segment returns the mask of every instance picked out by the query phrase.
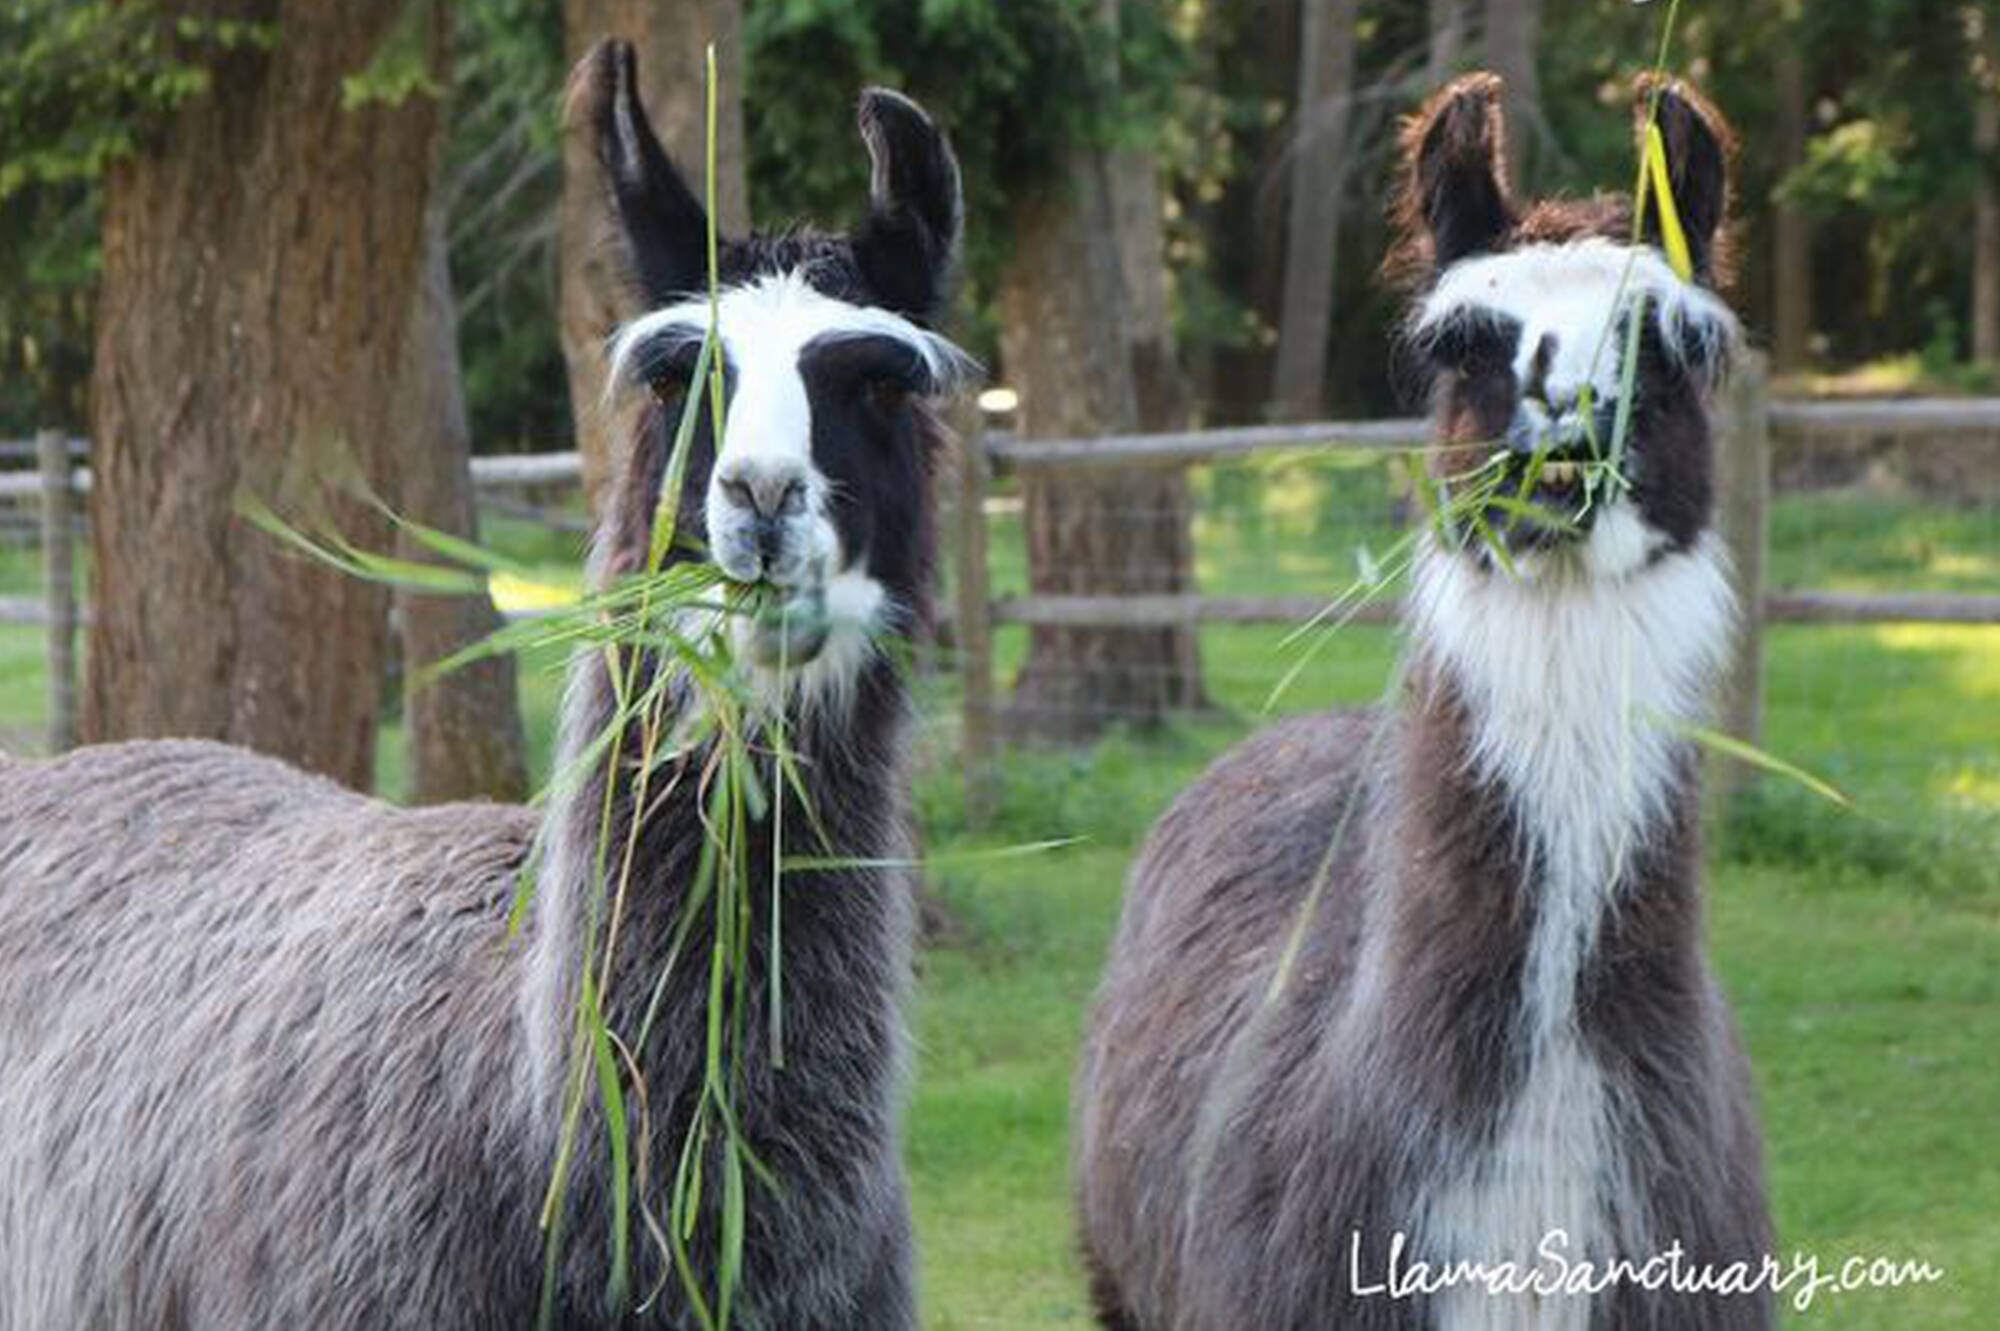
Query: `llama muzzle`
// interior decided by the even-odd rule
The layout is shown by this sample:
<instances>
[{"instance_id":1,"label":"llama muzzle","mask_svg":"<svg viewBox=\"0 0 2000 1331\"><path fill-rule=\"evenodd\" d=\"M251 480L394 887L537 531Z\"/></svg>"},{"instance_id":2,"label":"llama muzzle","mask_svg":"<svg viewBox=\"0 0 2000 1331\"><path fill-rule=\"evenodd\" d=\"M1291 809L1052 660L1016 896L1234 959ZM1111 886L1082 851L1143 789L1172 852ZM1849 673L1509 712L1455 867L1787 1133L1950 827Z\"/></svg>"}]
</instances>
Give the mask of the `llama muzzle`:
<instances>
[{"instance_id":1,"label":"llama muzzle","mask_svg":"<svg viewBox=\"0 0 2000 1331\"><path fill-rule=\"evenodd\" d=\"M767 585L759 588L759 600L751 618L750 649L755 664L766 669L796 668L814 660L826 644L831 628L824 578L815 578L802 585L784 588Z\"/></svg>"}]
</instances>

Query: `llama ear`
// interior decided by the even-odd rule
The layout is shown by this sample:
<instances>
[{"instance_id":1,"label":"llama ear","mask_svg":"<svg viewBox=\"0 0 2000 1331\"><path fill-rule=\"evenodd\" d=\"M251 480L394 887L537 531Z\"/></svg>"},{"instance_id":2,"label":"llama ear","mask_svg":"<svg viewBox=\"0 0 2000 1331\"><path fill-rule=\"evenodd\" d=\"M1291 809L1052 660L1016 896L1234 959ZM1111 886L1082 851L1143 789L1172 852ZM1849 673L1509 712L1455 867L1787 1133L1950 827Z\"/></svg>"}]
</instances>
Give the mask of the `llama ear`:
<instances>
[{"instance_id":1,"label":"llama ear","mask_svg":"<svg viewBox=\"0 0 2000 1331\"><path fill-rule=\"evenodd\" d=\"M924 322L935 318L947 300L958 257L963 223L963 205L959 167L947 140L916 103L896 92L871 87L861 95L858 123L871 160L870 212L853 237L856 261L872 289L887 307Z\"/></svg>"},{"instance_id":2,"label":"llama ear","mask_svg":"<svg viewBox=\"0 0 2000 1331\"><path fill-rule=\"evenodd\" d=\"M1689 86L1679 80L1664 79L1649 73L1640 79L1636 99L1637 136L1642 157L1646 150L1646 128L1657 98L1657 122L1663 144L1674 206L1686 239L1695 277L1712 285L1716 277L1717 240L1729 201L1728 163L1734 138L1719 112ZM1650 196L1642 226L1645 238L1656 246L1663 241L1658 198Z\"/></svg>"},{"instance_id":3,"label":"llama ear","mask_svg":"<svg viewBox=\"0 0 2000 1331\"><path fill-rule=\"evenodd\" d=\"M667 156L646 115L639 93L636 52L629 41L602 40L581 60L571 75L566 118L571 133L589 133L639 296L650 309L703 286L705 270L707 215Z\"/></svg>"},{"instance_id":4,"label":"llama ear","mask_svg":"<svg viewBox=\"0 0 2000 1331\"><path fill-rule=\"evenodd\" d=\"M1504 174L1504 132L1501 108L1502 81L1494 74L1483 72L1465 75L1442 89L1404 125L1402 138L1406 175L1401 216L1409 242L1420 246L1426 236L1431 260L1440 269L1469 255L1495 250L1515 223Z\"/></svg>"}]
</instances>

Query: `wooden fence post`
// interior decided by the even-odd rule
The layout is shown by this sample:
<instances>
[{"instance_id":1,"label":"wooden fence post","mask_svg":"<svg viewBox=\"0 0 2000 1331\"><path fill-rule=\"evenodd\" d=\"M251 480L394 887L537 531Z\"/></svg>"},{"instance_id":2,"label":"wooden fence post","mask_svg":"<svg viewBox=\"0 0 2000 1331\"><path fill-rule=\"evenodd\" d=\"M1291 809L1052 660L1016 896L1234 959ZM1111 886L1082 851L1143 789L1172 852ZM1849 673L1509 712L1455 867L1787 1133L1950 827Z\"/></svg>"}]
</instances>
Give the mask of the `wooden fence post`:
<instances>
[{"instance_id":1,"label":"wooden fence post","mask_svg":"<svg viewBox=\"0 0 2000 1331\"><path fill-rule=\"evenodd\" d=\"M990 589L985 511L988 469L983 411L972 406L961 438L957 501L953 507L957 530L954 543L955 575L954 633L962 691L962 724L960 744L967 818L976 826L989 820L998 805L999 779L995 756L995 700Z\"/></svg>"},{"instance_id":2,"label":"wooden fence post","mask_svg":"<svg viewBox=\"0 0 2000 1331\"><path fill-rule=\"evenodd\" d=\"M48 635L49 743L52 754L73 748L76 738L75 627L72 463L66 433L60 430L41 430L36 439L42 489L41 535L45 573L44 585Z\"/></svg>"},{"instance_id":3,"label":"wooden fence post","mask_svg":"<svg viewBox=\"0 0 2000 1331\"><path fill-rule=\"evenodd\" d=\"M1740 619L1727 679L1720 700L1719 720L1724 734L1753 745L1762 743L1764 645L1771 477L1768 375L1766 358L1761 352L1745 349L1739 356L1725 390L1725 408L1717 455L1717 525L1730 551ZM1711 788L1722 797L1746 786L1757 770L1741 761L1724 759L1710 763Z\"/></svg>"}]
</instances>

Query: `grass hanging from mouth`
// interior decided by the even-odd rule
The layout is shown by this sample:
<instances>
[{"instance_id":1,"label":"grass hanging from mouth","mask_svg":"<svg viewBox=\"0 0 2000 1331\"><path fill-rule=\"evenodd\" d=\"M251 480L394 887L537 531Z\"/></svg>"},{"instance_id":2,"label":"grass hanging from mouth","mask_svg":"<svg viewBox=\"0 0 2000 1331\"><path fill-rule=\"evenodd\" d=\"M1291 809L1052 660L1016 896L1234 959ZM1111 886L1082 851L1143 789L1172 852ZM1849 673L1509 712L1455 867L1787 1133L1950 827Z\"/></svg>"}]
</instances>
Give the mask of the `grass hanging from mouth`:
<instances>
[{"instance_id":1,"label":"grass hanging from mouth","mask_svg":"<svg viewBox=\"0 0 2000 1331\"><path fill-rule=\"evenodd\" d=\"M1263 711L1270 712L1331 639L1413 568L1426 535L1442 549L1463 550L1476 543L1505 577L1520 576L1505 542L1486 515L1495 511L1517 522L1557 532L1576 532L1595 506L1633 488L1625 467L1637 389L1637 369L1649 300L1631 290L1651 188L1656 191L1666 250L1677 277L1692 281L1692 269L1673 197L1657 116L1681 0L1669 0L1652 69L1654 79L1643 129L1633 208L1632 252L1612 298L1620 313L1608 322L1592 354L1591 373L1579 393L1578 408L1590 456L1579 460L1583 501L1573 514L1559 514L1531 499L1557 441L1545 430L1522 460L1519 482L1507 493L1506 469L1514 459L1504 440L1464 446L1489 449L1485 461L1467 471L1434 478L1426 465L1438 447L1406 450L1412 493L1423 510L1423 523L1396 542L1380 561L1364 551L1360 576L1322 610L1284 636L1279 649L1300 651L1267 696ZM1635 709L1632 722L1662 726L1691 743L1784 778L1845 808L1854 807L1842 792L1805 769L1748 742L1680 718ZM1337 820L1316 876L1299 909L1260 1012L1273 1008L1290 976L1296 953L1317 909L1325 879L1349 831L1352 799ZM1609 440L1600 439L1593 382L1598 364L1615 336L1620 347L1619 382ZM1407 675L1409 647L1405 641L1385 689L1380 710L1387 715ZM1384 729L1379 721L1369 739L1373 750Z\"/></svg>"},{"instance_id":2,"label":"grass hanging from mouth","mask_svg":"<svg viewBox=\"0 0 2000 1331\"><path fill-rule=\"evenodd\" d=\"M618 704L612 723L587 748L604 780L592 921L585 948L599 972L579 1002L579 1044L587 1046L602 1107L612 1189L612 1268L605 1298L614 1314L632 1310L627 1254L635 1207L663 1259L662 1281L675 1279L688 1309L706 1331L730 1327L742 1276L749 1179L775 1192L780 1184L748 1146L737 1109L749 992L754 914L749 849L751 826L769 820L773 837L767 944L769 1022L764 1031L775 1066L782 1066L782 929L784 767L791 763L783 716L790 663L781 649L774 701L743 685L726 628L733 616L756 614L763 591L729 585L709 564L703 577L676 584L670 558L680 541L678 523L692 442L705 395L719 450L727 419L719 341L719 242L715 222L717 71L712 45L705 57L708 324L674 436L649 537L646 573L623 599L613 600L600 644ZM705 838L631 1048L645 1050L673 979L705 921L709 929L706 973L691 991L703 994L703 1053L693 1105L679 1141L662 1220L632 1184L633 1159L651 1159L650 1124L630 1143L623 1080L649 1100L637 1060L621 1065L608 1053L614 1040L601 997L613 983L617 944L637 867L642 811L652 806L655 782L691 783ZM613 802L622 764L634 757L626 834L613 879L610 862ZM557 1170L544 1213L553 1276L567 1172ZM587 1085L579 1056L559 1160L572 1153ZM715 1223L714 1270L703 1270L695 1246L706 1215ZM757 776L759 738L772 750L770 782ZM699 629L654 635L662 620ZM601 947L594 927L608 904L609 915ZM803 783L793 778L793 795L810 806ZM552 1325L552 1300L545 1297L543 1326ZM649 652L656 653L649 678L640 674ZM657 1285L642 1302L650 1306L665 1290ZM626 753L635 721L638 753ZM714 593L720 588L724 613L714 614ZM702 600L676 595L700 586Z\"/></svg>"},{"instance_id":3,"label":"grass hanging from mouth","mask_svg":"<svg viewBox=\"0 0 2000 1331\"><path fill-rule=\"evenodd\" d=\"M731 583L678 524L704 392L719 452L727 421L719 325L719 242L716 232L716 72L713 48L707 53L708 322L651 515L644 568L546 614L508 625L417 673L419 683L491 656L563 647L601 671L612 714L596 733L579 738L536 801L595 825L576 953L576 999L568 1020L554 1153L537 1215L544 1251L536 1326L552 1329L578 1301L597 1302L615 1319L646 1312L671 1291L702 1331L727 1331L741 1306L752 1188L780 1196L783 1183L750 1147L739 1106L750 1039L767 1040L769 1068L785 1067L783 903L788 874L907 866L907 861L838 855L808 789L785 712L794 673L787 607L777 607L779 649L773 670L751 678L737 657L734 630L766 613L771 589ZM440 562L377 556L354 545L325 520L299 531L253 496L237 497L242 516L297 552L359 579L442 594L483 594L496 572L533 581L533 571L469 541L400 518L349 468L344 487ZM668 796L692 802L703 835L666 932L664 954L649 978L618 967L632 893L641 887L641 822ZM566 1288L564 1254L579 1167L602 1159L608 1267L601 1292ZM702 1031L697 1064L650 1070L643 1056L667 1011ZM505 927L511 941L524 932L546 858L539 842L522 868ZM771 862L767 879L754 872L751 830L769 827ZM658 1257L652 1287L635 1290L645 1242ZM649 1070L676 1077L669 1094L652 1094ZM757 943L767 952L761 985L751 971ZM748 1014L761 995L768 1020L753 1026ZM792 853L799 818L808 852ZM1066 842L993 853L1030 853ZM620 836L620 804L631 811Z\"/></svg>"}]
</instances>

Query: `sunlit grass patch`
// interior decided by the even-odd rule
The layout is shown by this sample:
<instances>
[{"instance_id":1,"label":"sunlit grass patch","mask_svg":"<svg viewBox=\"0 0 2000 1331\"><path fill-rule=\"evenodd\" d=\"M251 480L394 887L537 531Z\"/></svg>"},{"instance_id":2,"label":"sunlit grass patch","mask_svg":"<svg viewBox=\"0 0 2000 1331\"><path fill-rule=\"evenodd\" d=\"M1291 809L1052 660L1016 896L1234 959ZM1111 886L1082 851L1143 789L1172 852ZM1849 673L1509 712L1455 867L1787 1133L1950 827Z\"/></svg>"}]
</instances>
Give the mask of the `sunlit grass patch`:
<instances>
[{"instance_id":1,"label":"sunlit grass patch","mask_svg":"<svg viewBox=\"0 0 2000 1331\"><path fill-rule=\"evenodd\" d=\"M575 605L581 593L580 582L567 585L559 582L525 578L513 574L497 573L490 579L489 588L496 607L502 614L517 615L570 608Z\"/></svg>"},{"instance_id":2,"label":"sunlit grass patch","mask_svg":"<svg viewBox=\"0 0 2000 1331\"><path fill-rule=\"evenodd\" d=\"M1963 696L2000 699L2000 626L1955 625L1919 623L1878 625L1869 630L1871 638L1893 651L1928 654L1945 665L1957 692Z\"/></svg>"}]
</instances>

